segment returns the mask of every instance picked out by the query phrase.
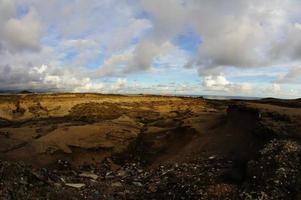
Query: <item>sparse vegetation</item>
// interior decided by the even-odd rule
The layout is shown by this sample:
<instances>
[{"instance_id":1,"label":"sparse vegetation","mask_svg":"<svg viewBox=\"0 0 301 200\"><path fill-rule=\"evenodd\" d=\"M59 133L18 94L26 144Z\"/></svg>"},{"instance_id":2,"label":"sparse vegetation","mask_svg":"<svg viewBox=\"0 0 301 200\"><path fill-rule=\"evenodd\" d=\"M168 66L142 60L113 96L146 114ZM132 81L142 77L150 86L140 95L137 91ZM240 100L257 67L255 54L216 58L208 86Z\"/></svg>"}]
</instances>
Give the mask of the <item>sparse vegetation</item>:
<instances>
[{"instance_id":1,"label":"sparse vegetation","mask_svg":"<svg viewBox=\"0 0 301 200\"><path fill-rule=\"evenodd\" d=\"M92 102L90 103L86 103L75 105L75 106L71 108L69 116L70 115L73 119L86 120L108 120L117 118L121 116L126 110L122 108L117 104L109 103L98 103Z\"/></svg>"}]
</instances>

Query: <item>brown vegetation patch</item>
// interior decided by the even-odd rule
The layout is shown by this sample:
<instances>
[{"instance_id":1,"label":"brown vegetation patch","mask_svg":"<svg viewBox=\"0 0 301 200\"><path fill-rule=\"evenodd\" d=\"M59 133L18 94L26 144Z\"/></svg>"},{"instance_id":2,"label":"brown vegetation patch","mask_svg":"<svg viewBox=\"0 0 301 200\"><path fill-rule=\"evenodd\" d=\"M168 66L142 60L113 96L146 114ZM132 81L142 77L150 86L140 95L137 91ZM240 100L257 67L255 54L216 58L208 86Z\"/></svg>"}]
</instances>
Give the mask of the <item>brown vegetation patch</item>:
<instances>
[{"instance_id":1,"label":"brown vegetation patch","mask_svg":"<svg viewBox=\"0 0 301 200\"><path fill-rule=\"evenodd\" d=\"M86 121L93 120L108 120L117 118L121 116L126 110L118 105L118 104L109 103L107 102L103 103L99 103L91 102L92 103L88 103L78 104L71 108L71 109L68 115L74 119L83 120L88 120Z\"/></svg>"}]
</instances>

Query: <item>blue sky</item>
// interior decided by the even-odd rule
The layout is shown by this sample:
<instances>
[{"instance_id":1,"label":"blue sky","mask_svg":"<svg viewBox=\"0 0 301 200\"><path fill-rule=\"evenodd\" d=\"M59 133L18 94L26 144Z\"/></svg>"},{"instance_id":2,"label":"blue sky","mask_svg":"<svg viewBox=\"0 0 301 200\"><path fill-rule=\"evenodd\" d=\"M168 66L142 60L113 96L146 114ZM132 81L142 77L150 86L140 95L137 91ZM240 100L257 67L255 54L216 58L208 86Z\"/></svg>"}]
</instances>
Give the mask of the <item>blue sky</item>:
<instances>
[{"instance_id":1,"label":"blue sky","mask_svg":"<svg viewBox=\"0 0 301 200\"><path fill-rule=\"evenodd\" d=\"M1 90L19 90L23 89L53 91L117 93L193 94L231 95L238 96L269 96L285 98L296 98L301 96L301 2L294 0L253 0L247 1L231 0L224 3L219 1L193 0L106 0L102 1L92 0L45 1L31 0L0 0L0 41L0 76Z\"/></svg>"}]
</instances>

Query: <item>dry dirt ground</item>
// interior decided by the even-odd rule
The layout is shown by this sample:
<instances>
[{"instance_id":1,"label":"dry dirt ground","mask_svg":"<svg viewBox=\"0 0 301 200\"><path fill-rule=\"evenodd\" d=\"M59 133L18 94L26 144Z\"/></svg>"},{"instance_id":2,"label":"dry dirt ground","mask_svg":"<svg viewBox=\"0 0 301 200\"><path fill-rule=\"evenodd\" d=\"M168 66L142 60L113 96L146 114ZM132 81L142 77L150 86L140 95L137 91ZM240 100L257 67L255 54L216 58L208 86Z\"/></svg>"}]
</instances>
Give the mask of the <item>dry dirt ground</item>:
<instances>
[{"instance_id":1,"label":"dry dirt ground","mask_svg":"<svg viewBox=\"0 0 301 200\"><path fill-rule=\"evenodd\" d=\"M222 101L193 98L157 96L131 96L88 94L22 94L24 95L0 95L0 199L297 199L301 198L301 149L300 145L301 131L301 100L288 100L266 99L255 101Z\"/></svg>"}]
</instances>

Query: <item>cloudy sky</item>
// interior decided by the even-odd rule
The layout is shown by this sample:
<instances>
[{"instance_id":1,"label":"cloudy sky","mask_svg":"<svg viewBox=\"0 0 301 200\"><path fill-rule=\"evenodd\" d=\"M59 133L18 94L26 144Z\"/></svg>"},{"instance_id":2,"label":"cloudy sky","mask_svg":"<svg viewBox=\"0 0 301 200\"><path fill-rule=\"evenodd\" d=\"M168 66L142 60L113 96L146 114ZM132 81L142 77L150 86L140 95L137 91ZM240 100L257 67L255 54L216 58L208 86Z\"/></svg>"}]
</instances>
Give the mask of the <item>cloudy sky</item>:
<instances>
[{"instance_id":1,"label":"cloudy sky","mask_svg":"<svg viewBox=\"0 0 301 200\"><path fill-rule=\"evenodd\" d=\"M251 96L269 96L287 98L301 97L301 0L295 0L185 0L51 0L47 1L35 0L0 0L0 90L22 90L86 92L178 94L197 94Z\"/></svg>"}]
</instances>

